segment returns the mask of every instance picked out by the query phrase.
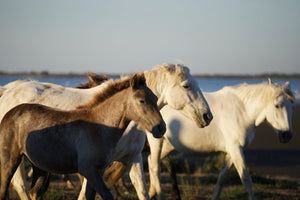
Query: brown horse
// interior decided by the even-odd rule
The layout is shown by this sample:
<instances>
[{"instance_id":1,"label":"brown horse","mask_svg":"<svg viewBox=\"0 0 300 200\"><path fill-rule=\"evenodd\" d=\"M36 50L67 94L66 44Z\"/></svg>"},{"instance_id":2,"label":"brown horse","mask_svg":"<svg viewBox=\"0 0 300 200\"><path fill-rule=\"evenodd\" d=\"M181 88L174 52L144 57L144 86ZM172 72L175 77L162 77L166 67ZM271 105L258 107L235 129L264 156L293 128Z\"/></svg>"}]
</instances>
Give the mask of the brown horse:
<instances>
[{"instance_id":1,"label":"brown horse","mask_svg":"<svg viewBox=\"0 0 300 200\"><path fill-rule=\"evenodd\" d=\"M22 104L11 109L4 117L0 125L0 162L1 172L0 199L5 199L10 181L24 154L29 159L32 164L34 169L43 173L49 172L66 174L78 172L87 178L88 182L88 186L94 189L101 195L103 199L114 199L102 180L103 171L112 158L114 149L118 141L131 120L133 120L143 128L153 133L154 137L162 137L166 129L165 124L161 116L157 106L157 98L145 84L145 78L143 74L135 74L127 79L111 82L108 87L98 94L87 104L75 110L69 111L64 111L37 104ZM90 199L93 195L87 194L87 199ZM37 184L37 178L32 182Z\"/></svg>"}]
</instances>

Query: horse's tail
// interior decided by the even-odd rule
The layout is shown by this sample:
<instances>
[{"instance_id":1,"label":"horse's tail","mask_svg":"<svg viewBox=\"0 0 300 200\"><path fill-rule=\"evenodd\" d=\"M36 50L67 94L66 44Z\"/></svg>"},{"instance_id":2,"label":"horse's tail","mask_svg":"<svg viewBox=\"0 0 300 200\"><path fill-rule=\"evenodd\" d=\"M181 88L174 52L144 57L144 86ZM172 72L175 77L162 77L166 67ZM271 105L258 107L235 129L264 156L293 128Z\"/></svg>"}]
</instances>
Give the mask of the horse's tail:
<instances>
[{"instance_id":1,"label":"horse's tail","mask_svg":"<svg viewBox=\"0 0 300 200\"><path fill-rule=\"evenodd\" d=\"M126 168L124 164L120 162L116 161L115 161L107 168L106 169L104 173L104 176L106 180L107 187L110 187L114 185L123 175L126 171Z\"/></svg>"}]
</instances>

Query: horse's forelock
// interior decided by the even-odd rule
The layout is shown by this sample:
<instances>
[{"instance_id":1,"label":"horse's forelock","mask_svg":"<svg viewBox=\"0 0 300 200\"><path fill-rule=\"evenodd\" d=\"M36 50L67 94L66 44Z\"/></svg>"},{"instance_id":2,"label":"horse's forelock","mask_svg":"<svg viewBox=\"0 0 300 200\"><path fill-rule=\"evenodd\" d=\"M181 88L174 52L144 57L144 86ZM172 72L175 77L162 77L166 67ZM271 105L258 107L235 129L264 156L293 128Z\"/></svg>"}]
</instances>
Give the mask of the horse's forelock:
<instances>
[{"instance_id":1,"label":"horse's forelock","mask_svg":"<svg viewBox=\"0 0 300 200\"><path fill-rule=\"evenodd\" d=\"M190 72L188 67L187 67L182 64L161 64L163 65L159 65L155 66L160 70L163 70L169 72L167 73L166 73L174 84L178 82L178 78L182 79L179 81L183 81L188 78L187 77L187 76Z\"/></svg>"},{"instance_id":2,"label":"horse's forelock","mask_svg":"<svg viewBox=\"0 0 300 200\"><path fill-rule=\"evenodd\" d=\"M276 98L279 96L283 96L285 97L292 102L294 102L295 98L294 100L294 95L290 88L285 85L279 85L281 84L271 82L269 78L269 83L268 85L273 88L274 92L274 93L273 97Z\"/></svg>"},{"instance_id":3,"label":"horse's forelock","mask_svg":"<svg viewBox=\"0 0 300 200\"><path fill-rule=\"evenodd\" d=\"M275 83L272 82L271 84L261 84L265 86L264 87L268 88L268 87L273 89L270 91L273 91L271 95L268 95L269 100L272 100L280 96L283 96L292 102L294 102L295 98L294 100L294 95L292 91L288 88L283 85L282 85Z\"/></svg>"}]
</instances>

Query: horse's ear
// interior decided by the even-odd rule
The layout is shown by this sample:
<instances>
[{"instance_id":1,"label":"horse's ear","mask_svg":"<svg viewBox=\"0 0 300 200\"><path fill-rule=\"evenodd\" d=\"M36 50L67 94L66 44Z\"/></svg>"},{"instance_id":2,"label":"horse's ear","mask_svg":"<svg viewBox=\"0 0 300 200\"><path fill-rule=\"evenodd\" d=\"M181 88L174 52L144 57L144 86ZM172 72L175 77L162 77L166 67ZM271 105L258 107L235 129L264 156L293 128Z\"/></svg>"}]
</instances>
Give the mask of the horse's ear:
<instances>
[{"instance_id":1,"label":"horse's ear","mask_svg":"<svg viewBox=\"0 0 300 200\"><path fill-rule=\"evenodd\" d=\"M135 88L137 83L135 82L137 82L136 79L137 79L136 76L138 75L134 74L130 79L129 83L131 88Z\"/></svg>"},{"instance_id":2,"label":"horse's ear","mask_svg":"<svg viewBox=\"0 0 300 200\"><path fill-rule=\"evenodd\" d=\"M285 90L291 90L290 82L288 81L286 82L285 82L284 86L283 86Z\"/></svg>"},{"instance_id":3,"label":"horse's ear","mask_svg":"<svg viewBox=\"0 0 300 200\"><path fill-rule=\"evenodd\" d=\"M273 84L272 83L271 78L269 76L268 81L269 85Z\"/></svg>"},{"instance_id":4,"label":"horse's ear","mask_svg":"<svg viewBox=\"0 0 300 200\"><path fill-rule=\"evenodd\" d=\"M88 81L90 84L94 83L93 77L92 76L88 74L87 78L88 76Z\"/></svg>"},{"instance_id":5,"label":"horse's ear","mask_svg":"<svg viewBox=\"0 0 300 200\"><path fill-rule=\"evenodd\" d=\"M140 84L139 78L139 74L137 73L136 73L131 77L130 82L130 87L134 89L137 89Z\"/></svg>"}]
</instances>

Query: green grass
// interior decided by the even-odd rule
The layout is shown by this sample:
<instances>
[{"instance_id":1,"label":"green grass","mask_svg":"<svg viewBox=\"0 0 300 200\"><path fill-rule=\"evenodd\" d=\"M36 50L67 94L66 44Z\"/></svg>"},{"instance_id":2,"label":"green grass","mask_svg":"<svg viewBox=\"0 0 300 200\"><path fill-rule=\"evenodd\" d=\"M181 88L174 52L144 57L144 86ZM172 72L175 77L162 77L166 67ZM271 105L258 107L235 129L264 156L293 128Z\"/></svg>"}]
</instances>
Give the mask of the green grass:
<instances>
[{"instance_id":1,"label":"green grass","mask_svg":"<svg viewBox=\"0 0 300 200\"><path fill-rule=\"evenodd\" d=\"M189 200L193 200L200 194L199 191L201 191L201 182L199 178L192 179L188 178L188 179L181 177L181 181L180 179L182 191L181 194L182 199Z\"/></svg>"},{"instance_id":2,"label":"green grass","mask_svg":"<svg viewBox=\"0 0 300 200\"><path fill-rule=\"evenodd\" d=\"M67 199L65 194L63 190L48 190L45 194L43 199L46 200L63 200Z\"/></svg>"},{"instance_id":3,"label":"green grass","mask_svg":"<svg viewBox=\"0 0 300 200\"><path fill-rule=\"evenodd\" d=\"M261 176L257 175L253 175L252 178L253 183L258 185L261 187L268 189L293 189L297 190L298 186L299 188L299 184L297 181L283 180L279 180L268 178Z\"/></svg>"}]
</instances>

